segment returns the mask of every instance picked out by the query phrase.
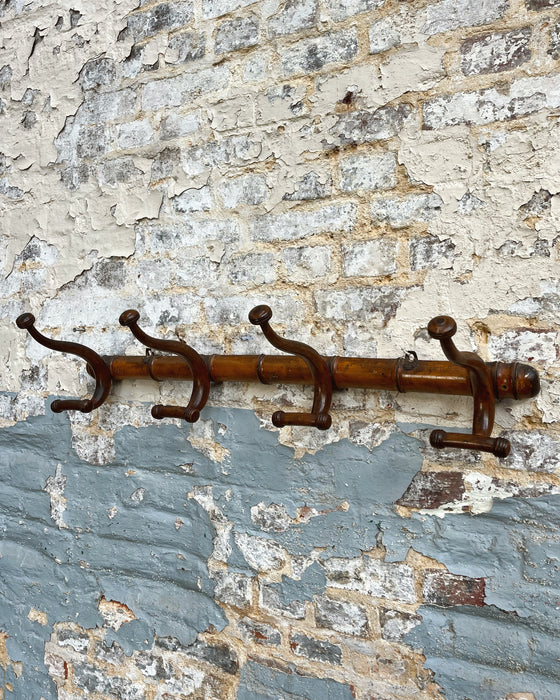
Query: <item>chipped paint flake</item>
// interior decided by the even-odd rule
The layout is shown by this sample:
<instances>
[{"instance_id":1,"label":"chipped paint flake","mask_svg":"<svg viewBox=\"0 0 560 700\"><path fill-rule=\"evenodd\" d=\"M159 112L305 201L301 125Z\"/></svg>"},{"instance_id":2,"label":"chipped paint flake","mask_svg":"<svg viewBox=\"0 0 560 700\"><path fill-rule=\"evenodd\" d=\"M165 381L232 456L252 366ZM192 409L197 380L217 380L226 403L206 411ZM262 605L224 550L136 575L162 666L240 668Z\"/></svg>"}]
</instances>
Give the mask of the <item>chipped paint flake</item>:
<instances>
[{"instance_id":1,"label":"chipped paint flake","mask_svg":"<svg viewBox=\"0 0 560 700\"><path fill-rule=\"evenodd\" d=\"M54 476L49 476L46 481L44 489L49 495L50 503L51 518L59 528L68 528L68 526L64 521L64 513L66 509L67 500L64 496L64 491L67 481L67 477L62 472L62 466L58 463Z\"/></svg>"},{"instance_id":2,"label":"chipped paint flake","mask_svg":"<svg viewBox=\"0 0 560 700\"><path fill-rule=\"evenodd\" d=\"M27 616L29 620L36 622L45 627L48 623L48 619L46 613L42 611L38 610L34 608L31 608Z\"/></svg>"}]
</instances>

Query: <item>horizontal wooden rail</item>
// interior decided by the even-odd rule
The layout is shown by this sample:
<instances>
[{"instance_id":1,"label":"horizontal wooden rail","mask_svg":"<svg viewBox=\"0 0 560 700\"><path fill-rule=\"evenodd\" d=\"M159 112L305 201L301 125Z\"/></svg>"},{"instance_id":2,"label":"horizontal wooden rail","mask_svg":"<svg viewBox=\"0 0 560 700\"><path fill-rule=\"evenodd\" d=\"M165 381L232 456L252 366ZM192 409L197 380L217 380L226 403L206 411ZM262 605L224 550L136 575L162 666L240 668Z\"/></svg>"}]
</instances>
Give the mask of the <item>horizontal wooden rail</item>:
<instances>
[{"instance_id":1,"label":"horizontal wooden rail","mask_svg":"<svg viewBox=\"0 0 560 700\"><path fill-rule=\"evenodd\" d=\"M381 359L334 357L325 357L332 374L333 384L336 389L365 388L403 392L418 392L453 395L473 395L468 369L448 361L422 361L415 358ZM261 382L265 384L304 384L313 385L312 371L301 357L286 355L213 355L204 357L212 382ZM107 356L103 358L109 367L113 380L135 379L174 380L192 380L192 374L187 362L182 357L149 355L145 356ZM487 364L493 383L496 398L526 399L536 396L540 389L538 372L531 366L517 362L511 363L493 362Z\"/></svg>"}]
</instances>

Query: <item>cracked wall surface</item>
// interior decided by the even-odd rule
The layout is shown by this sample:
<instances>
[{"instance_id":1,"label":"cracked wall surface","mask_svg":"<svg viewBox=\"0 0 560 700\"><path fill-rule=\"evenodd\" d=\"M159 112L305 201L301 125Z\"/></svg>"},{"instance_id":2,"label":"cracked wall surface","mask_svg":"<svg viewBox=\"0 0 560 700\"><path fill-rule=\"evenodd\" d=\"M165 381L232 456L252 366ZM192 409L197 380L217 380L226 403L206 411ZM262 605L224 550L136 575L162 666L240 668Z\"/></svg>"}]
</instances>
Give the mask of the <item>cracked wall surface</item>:
<instances>
[{"instance_id":1,"label":"cracked wall surface","mask_svg":"<svg viewBox=\"0 0 560 700\"><path fill-rule=\"evenodd\" d=\"M22 700L93 698L133 700L318 698L372 700L556 700L560 694L558 606L560 455L559 341L560 5L556 0L174 0L6 1L0 5L0 481L0 697ZM471 398L352 390L335 392L330 431L271 426L275 409L311 405L311 388L225 383L214 386L198 424L152 420L153 403L187 404L191 384L135 380L115 384L108 402L91 414L50 412L52 397L86 396L93 386L83 361L42 348L13 323L19 314L30 310L47 336L84 343L102 354L143 354L144 350L117 321L123 309L136 308L148 333L185 340L202 353L269 353L271 348L246 315L259 302L271 305L277 329L327 355L396 357L411 349L422 359L443 359L425 326L434 315L451 314L458 322L457 344L492 360L531 362L540 372L543 391L531 401L504 400L497 406L495 432L512 441L508 458L428 447L431 427L470 427Z\"/></svg>"}]
</instances>

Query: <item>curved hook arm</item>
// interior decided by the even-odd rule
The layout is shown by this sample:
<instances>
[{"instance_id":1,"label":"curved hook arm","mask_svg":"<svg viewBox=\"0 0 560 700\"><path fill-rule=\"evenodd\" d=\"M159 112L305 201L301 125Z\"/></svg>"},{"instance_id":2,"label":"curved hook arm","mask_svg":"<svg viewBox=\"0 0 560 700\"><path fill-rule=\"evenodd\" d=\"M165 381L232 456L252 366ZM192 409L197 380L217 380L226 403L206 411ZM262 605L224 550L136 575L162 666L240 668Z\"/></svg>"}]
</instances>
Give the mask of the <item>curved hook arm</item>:
<instances>
[{"instance_id":1,"label":"curved hook arm","mask_svg":"<svg viewBox=\"0 0 560 700\"><path fill-rule=\"evenodd\" d=\"M191 347L180 341L158 339L148 335L137 325L140 315L138 311L130 309L123 312L119 318L120 325L129 327L134 336L147 347L177 354L183 357L189 366L193 379L193 387L190 399L186 408L178 406L167 406L158 404L152 407L152 416L157 419L168 417L184 419L188 422L193 423L199 419L200 413L207 401L210 389L210 376L209 371L202 357Z\"/></svg>"},{"instance_id":2,"label":"curved hook arm","mask_svg":"<svg viewBox=\"0 0 560 700\"><path fill-rule=\"evenodd\" d=\"M51 405L51 410L56 413L68 410L77 410L88 414L103 403L111 390L112 380L110 370L101 357L93 350L83 345L72 342L54 340L43 335L34 327L35 317L30 313L24 313L16 319L17 326L22 329L26 329L37 342L50 349L79 356L87 362L93 373L96 383L95 389L91 399L77 400L54 400Z\"/></svg>"},{"instance_id":3,"label":"curved hook arm","mask_svg":"<svg viewBox=\"0 0 560 700\"><path fill-rule=\"evenodd\" d=\"M453 447L464 448L490 452L499 457L506 457L510 450L510 443L506 438L490 438L494 422L495 408L495 397L491 375L484 361L476 354L472 352L462 352L457 349L452 339L457 329L454 319L448 316L440 316L432 319L428 325L428 331L431 337L440 341L444 354L449 360L467 369L470 377L474 402L474 409L472 434L451 433L441 430L436 430L431 433L430 442L434 448Z\"/></svg>"},{"instance_id":4,"label":"curved hook arm","mask_svg":"<svg viewBox=\"0 0 560 700\"><path fill-rule=\"evenodd\" d=\"M272 329L268 323L272 316L272 310L266 305L260 305L253 308L249 314L249 319L252 325L260 325L265 336L273 346L285 352L299 356L303 358L311 370L315 385L313 403L311 413L288 413L281 411L276 411L272 417L272 423L277 427L283 427L287 425L297 425L313 427L323 430L330 428L332 420L328 412L330 408L332 396L332 377L327 364L323 357L308 345L298 341L292 341L281 337Z\"/></svg>"}]
</instances>

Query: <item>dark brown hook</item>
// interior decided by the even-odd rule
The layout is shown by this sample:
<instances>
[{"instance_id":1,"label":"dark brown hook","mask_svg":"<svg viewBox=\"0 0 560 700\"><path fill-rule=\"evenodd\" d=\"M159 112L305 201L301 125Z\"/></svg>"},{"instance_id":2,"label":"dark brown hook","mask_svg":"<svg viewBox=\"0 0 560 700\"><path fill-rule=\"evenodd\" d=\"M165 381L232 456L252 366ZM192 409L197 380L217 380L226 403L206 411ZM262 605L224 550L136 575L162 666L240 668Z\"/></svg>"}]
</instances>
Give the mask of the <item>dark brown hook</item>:
<instances>
[{"instance_id":1,"label":"dark brown hook","mask_svg":"<svg viewBox=\"0 0 560 700\"><path fill-rule=\"evenodd\" d=\"M79 356L87 362L96 382L96 386L91 399L77 400L54 400L51 405L51 410L56 413L68 410L77 410L87 414L103 404L111 389L112 381L110 370L101 357L93 350L83 345L74 342L60 341L45 337L34 327L35 317L30 313L24 313L16 319L17 326L22 329L26 329L37 342L50 349Z\"/></svg>"},{"instance_id":2,"label":"dark brown hook","mask_svg":"<svg viewBox=\"0 0 560 700\"><path fill-rule=\"evenodd\" d=\"M275 333L268 323L272 316L272 310L266 305L260 305L253 308L249 314L249 319L252 325L260 325L265 336L273 346L285 352L300 356L308 365L312 373L315 387L312 409L311 413L288 413L281 411L276 411L272 417L272 423L277 427L283 427L287 425L295 425L313 427L323 430L330 428L332 420L328 412L330 408L332 396L332 377L328 366L324 358L308 345L301 342L284 339Z\"/></svg>"},{"instance_id":3,"label":"dark brown hook","mask_svg":"<svg viewBox=\"0 0 560 700\"><path fill-rule=\"evenodd\" d=\"M454 319L448 316L440 316L431 320L428 326L428 331L431 337L440 341L445 356L451 361L467 369L469 373L474 401L474 409L472 434L451 433L441 430L434 430L430 436L430 444L436 448L453 447L471 449L493 453L496 457L506 457L510 450L510 443L507 439L499 437L494 439L490 437L493 428L495 411L495 397L492 378L484 361L476 354L472 352L460 352L452 341L457 329Z\"/></svg>"},{"instance_id":4,"label":"dark brown hook","mask_svg":"<svg viewBox=\"0 0 560 700\"><path fill-rule=\"evenodd\" d=\"M210 387L210 376L209 371L202 357L192 348L183 342L179 341L158 339L150 336L140 329L137 323L140 316L138 311L130 309L123 312L120 316L119 321L121 325L129 327L134 336L145 345L150 348L180 355L185 359L191 371L193 379L193 387L190 399L186 408L178 406L156 405L152 407L151 413L154 418L159 419L168 417L173 418L180 418L192 423L196 422L199 418L200 412L206 403L209 395Z\"/></svg>"}]
</instances>

